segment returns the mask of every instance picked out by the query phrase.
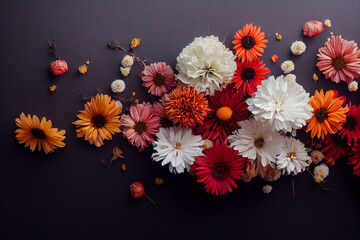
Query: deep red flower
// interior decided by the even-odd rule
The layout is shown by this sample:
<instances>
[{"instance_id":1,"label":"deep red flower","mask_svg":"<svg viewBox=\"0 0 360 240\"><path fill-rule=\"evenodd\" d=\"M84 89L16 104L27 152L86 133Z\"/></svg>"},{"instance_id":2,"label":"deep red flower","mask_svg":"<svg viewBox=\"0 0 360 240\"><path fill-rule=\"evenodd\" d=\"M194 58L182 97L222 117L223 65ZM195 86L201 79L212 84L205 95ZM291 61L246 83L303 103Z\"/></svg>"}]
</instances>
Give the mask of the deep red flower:
<instances>
[{"instance_id":1,"label":"deep red flower","mask_svg":"<svg viewBox=\"0 0 360 240\"><path fill-rule=\"evenodd\" d=\"M357 143L359 142L360 134L360 106L352 105L350 101L349 106L349 111L346 116L346 121L343 125L342 128L339 133L340 134L342 138L347 138L349 144L353 143Z\"/></svg>"},{"instance_id":2,"label":"deep red flower","mask_svg":"<svg viewBox=\"0 0 360 240\"><path fill-rule=\"evenodd\" d=\"M358 144L352 149L352 153L349 157L349 164L354 165L353 170L355 175L360 177L360 144Z\"/></svg>"},{"instance_id":3,"label":"deep red flower","mask_svg":"<svg viewBox=\"0 0 360 240\"><path fill-rule=\"evenodd\" d=\"M132 197L138 199L136 198L141 198L145 193L143 184L139 182L135 182L130 185L130 193Z\"/></svg>"},{"instance_id":4,"label":"deep red flower","mask_svg":"<svg viewBox=\"0 0 360 240\"><path fill-rule=\"evenodd\" d=\"M215 91L214 96L207 96L210 110L208 112L208 117L203 124L198 126L195 130L196 134L202 134L203 139L208 139L216 142L215 144L227 144L227 136L231 134L235 130L238 128L237 122L241 121L247 118L249 113L247 107L248 107L241 92L237 92L232 86L229 86L221 91Z\"/></svg>"},{"instance_id":5,"label":"deep red flower","mask_svg":"<svg viewBox=\"0 0 360 240\"><path fill-rule=\"evenodd\" d=\"M243 63L240 61L236 61L237 65L237 68L235 72L233 81L234 87L243 93L243 95L252 96L253 93L257 91L257 86L261 84L262 80L266 80L266 79L265 75L271 72L268 68L265 67L265 63L264 65L262 60L260 63L258 60L255 60L251 62L246 61Z\"/></svg>"},{"instance_id":6,"label":"deep red flower","mask_svg":"<svg viewBox=\"0 0 360 240\"><path fill-rule=\"evenodd\" d=\"M335 162L340 156L348 156L349 151L350 147L347 142L347 139L342 139L342 137L337 133L335 134L328 134L325 138L324 143L325 147L320 151L327 154L325 156L325 161L327 161L331 158L333 158Z\"/></svg>"},{"instance_id":7,"label":"deep red flower","mask_svg":"<svg viewBox=\"0 0 360 240\"><path fill-rule=\"evenodd\" d=\"M192 174L196 175L197 181L203 183L205 188L207 192L218 195L222 195L228 192L232 192L232 187L238 188L235 182L236 179L240 179L245 170L248 159L243 157L239 156L237 151L225 145L218 145L204 150L204 155L197 157L191 171Z\"/></svg>"}]
</instances>

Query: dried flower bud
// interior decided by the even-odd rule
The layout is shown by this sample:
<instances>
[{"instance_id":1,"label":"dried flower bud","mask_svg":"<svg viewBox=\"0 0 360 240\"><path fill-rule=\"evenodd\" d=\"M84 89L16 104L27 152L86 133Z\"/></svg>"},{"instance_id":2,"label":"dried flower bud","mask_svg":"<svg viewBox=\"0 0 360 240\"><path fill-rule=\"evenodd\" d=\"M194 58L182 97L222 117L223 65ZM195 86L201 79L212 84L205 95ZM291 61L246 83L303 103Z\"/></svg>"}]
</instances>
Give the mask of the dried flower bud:
<instances>
[{"instance_id":1,"label":"dried flower bud","mask_svg":"<svg viewBox=\"0 0 360 240\"><path fill-rule=\"evenodd\" d=\"M328 27L331 27L331 21L328 19L327 19L324 21L324 25Z\"/></svg>"},{"instance_id":2,"label":"dried flower bud","mask_svg":"<svg viewBox=\"0 0 360 240\"><path fill-rule=\"evenodd\" d=\"M87 59L86 64L89 65L90 63L89 59L88 61Z\"/></svg>"},{"instance_id":3,"label":"dried flower bud","mask_svg":"<svg viewBox=\"0 0 360 240\"><path fill-rule=\"evenodd\" d=\"M348 90L351 91L357 91L358 87L358 83L357 82L353 80L353 81L348 84Z\"/></svg>"},{"instance_id":4,"label":"dried flower bud","mask_svg":"<svg viewBox=\"0 0 360 240\"><path fill-rule=\"evenodd\" d=\"M276 39L280 41L282 39L282 35L281 35L277 33L275 33L275 35Z\"/></svg>"},{"instance_id":5,"label":"dried flower bud","mask_svg":"<svg viewBox=\"0 0 360 240\"><path fill-rule=\"evenodd\" d=\"M155 184L159 186L164 183L164 180L162 178L156 177L155 180Z\"/></svg>"},{"instance_id":6,"label":"dried flower bud","mask_svg":"<svg viewBox=\"0 0 360 240\"><path fill-rule=\"evenodd\" d=\"M319 34L325 30L323 23L319 21L312 21L314 20L306 22L303 28L303 34L309 37L311 37L315 36Z\"/></svg>"},{"instance_id":7,"label":"dried flower bud","mask_svg":"<svg viewBox=\"0 0 360 240\"><path fill-rule=\"evenodd\" d=\"M56 60L52 62L50 66L50 71L55 75L62 75L66 72L68 71L68 66L65 60Z\"/></svg>"},{"instance_id":8,"label":"dried flower bud","mask_svg":"<svg viewBox=\"0 0 360 240\"><path fill-rule=\"evenodd\" d=\"M133 198L137 199L142 197L145 193L143 184L139 182L135 182L130 185L130 193Z\"/></svg>"},{"instance_id":9,"label":"dried flower bud","mask_svg":"<svg viewBox=\"0 0 360 240\"><path fill-rule=\"evenodd\" d=\"M50 85L50 91L53 92L57 89L57 86L56 85L52 85L51 87Z\"/></svg>"},{"instance_id":10,"label":"dried flower bud","mask_svg":"<svg viewBox=\"0 0 360 240\"><path fill-rule=\"evenodd\" d=\"M272 190L273 189L272 186L268 185L265 185L262 189L262 190L265 194L269 194Z\"/></svg>"},{"instance_id":11,"label":"dried flower bud","mask_svg":"<svg viewBox=\"0 0 360 240\"><path fill-rule=\"evenodd\" d=\"M321 151L317 150L313 150L315 151L312 151L310 155L312 162L316 164L320 162L324 159L325 156L324 155Z\"/></svg>"},{"instance_id":12,"label":"dried flower bud","mask_svg":"<svg viewBox=\"0 0 360 240\"><path fill-rule=\"evenodd\" d=\"M78 69L78 70L81 74L85 74L87 71L87 65L85 64L83 65L81 65Z\"/></svg>"},{"instance_id":13,"label":"dried flower bud","mask_svg":"<svg viewBox=\"0 0 360 240\"><path fill-rule=\"evenodd\" d=\"M126 171L126 164L122 164L122 166L121 166L123 171Z\"/></svg>"},{"instance_id":14,"label":"dried flower bud","mask_svg":"<svg viewBox=\"0 0 360 240\"><path fill-rule=\"evenodd\" d=\"M210 140L206 139L205 138L204 143L201 147L205 149L210 148L213 146L213 142Z\"/></svg>"},{"instance_id":15,"label":"dried flower bud","mask_svg":"<svg viewBox=\"0 0 360 240\"><path fill-rule=\"evenodd\" d=\"M131 68L132 67L127 67L123 68L125 67L120 67L121 74L125 77L129 75Z\"/></svg>"},{"instance_id":16,"label":"dried flower bud","mask_svg":"<svg viewBox=\"0 0 360 240\"><path fill-rule=\"evenodd\" d=\"M313 79L315 82L318 81L318 75L317 77L316 73L313 74Z\"/></svg>"},{"instance_id":17,"label":"dried flower bud","mask_svg":"<svg viewBox=\"0 0 360 240\"><path fill-rule=\"evenodd\" d=\"M133 49L139 46L140 44L140 39L136 38L134 38L133 40L132 38L131 44L130 48L131 46L131 49Z\"/></svg>"}]
</instances>

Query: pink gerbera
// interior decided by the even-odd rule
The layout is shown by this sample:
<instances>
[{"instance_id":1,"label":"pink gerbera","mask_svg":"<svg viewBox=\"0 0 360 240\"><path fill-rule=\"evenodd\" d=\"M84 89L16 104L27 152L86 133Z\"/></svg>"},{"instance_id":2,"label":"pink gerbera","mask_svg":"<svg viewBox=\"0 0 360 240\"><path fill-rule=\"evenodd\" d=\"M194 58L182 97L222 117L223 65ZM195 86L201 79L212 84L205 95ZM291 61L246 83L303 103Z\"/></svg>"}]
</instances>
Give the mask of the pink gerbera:
<instances>
[{"instance_id":1,"label":"pink gerbera","mask_svg":"<svg viewBox=\"0 0 360 240\"><path fill-rule=\"evenodd\" d=\"M154 141L154 137L158 131L158 129L160 126L160 117L153 115L153 109L151 103L141 103L143 104L132 105L130 108L130 115L124 114L121 117L121 121L123 129L123 133L130 143L135 146L139 148L139 151L142 151Z\"/></svg>"},{"instance_id":2,"label":"pink gerbera","mask_svg":"<svg viewBox=\"0 0 360 240\"><path fill-rule=\"evenodd\" d=\"M143 86L147 88L148 88L148 92L152 94L157 96L161 96L165 93L168 93L171 88L176 86L175 75L170 66L166 65L166 63L162 62L158 62L160 63L153 63L148 66L146 66L142 73L140 75L143 81Z\"/></svg>"},{"instance_id":3,"label":"pink gerbera","mask_svg":"<svg viewBox=\"0 0 360 240\"><path fill-rule=\"evenodd\" d=\"M326 79L331 78L331 80L337 83L344 81L348 84L355 78L360 77L360 52L357 45L354 41L348 41L341 38L341 35L337 36L331 36L330 41L325 42L324 47L319 49L317 68L325 74Z\"/></svg>"}]
</instances>

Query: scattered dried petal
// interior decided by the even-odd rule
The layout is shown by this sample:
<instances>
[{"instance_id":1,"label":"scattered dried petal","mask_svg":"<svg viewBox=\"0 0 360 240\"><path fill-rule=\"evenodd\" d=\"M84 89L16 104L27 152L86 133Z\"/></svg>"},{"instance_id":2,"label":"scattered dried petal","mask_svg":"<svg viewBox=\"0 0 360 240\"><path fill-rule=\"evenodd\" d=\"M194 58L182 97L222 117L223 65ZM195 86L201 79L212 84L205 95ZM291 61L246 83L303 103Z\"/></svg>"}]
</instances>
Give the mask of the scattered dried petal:
<instances>
[{"instance_id":1,"label":"scattered dried petal","mask_svg":"<svg viewBox=\"0 0 360 240\"><path fill-rule=\"evenodd\" d=\"M277 56L276 54L271 57L272 62L276 63L278 59L278 54Z\"/></svg>"},{"instance_id":2,"label":"scattered dried petal","mask_svg":"<svg viewBox=\"0 0 360 240\"><path fill-rule=\"evenodd\" d=\"M325 156L324 155L321 151L317 150L313 150L315 151L312 151L310 155L312 162L316 164L320 162L324 159Z\"/></svg>"},{"instance_id":3,"label":"scattered dried petal","mask_svg":"<svg viewBox=\"0 0 360 240\"><path fill-rule=\"evenodd\" d=\"M122 166L121 166L123 171L126 171L126 164L122 164Z\"/></svg>"},{"instance_id":4,"label":"scattered dried petal","mask_svg":"<svg viewBox=\"0 0 360 240\"><path fill-rule=\"evenodd\" d=\"M159 186L164 183L164 180L162 178L156 177L155 180L155 184Z\"/></svg>"},{"instance_id":5,"label":"scattered dried petal","mask_svg":"<svg viewBox=\"0 0 360 240\"><path fill-rule=\"evenodd\" d=\"M315 72L313 75L313 79L316 83L318 81L318 77Z\"/></svg>"},{"instance_id":6,"label":"scattered dried petal","mask_svg":"<svg viewBox=\"0 0 360 240\"><path fill-rule=\"evenodd\" d=\"M113 150L113 157L111 158L111 162L119 158L123 158L125 157L121 154L123 153L122 150L117 147L114 147Z\"/></svg>"},{"instance_id":7,"label":"scattered dried petal","mask_svg":"<svg viewBox=\"0 0 360 240\"><path fill-rule=\"evenodd\" d=\"M277 33L275 33L275 35L276 39L280 41L282 39L282 35L281 35Z\"/></svg>"},{"instance_id":8,"label":"scattered dried petal","mask_svg":"<svg viewBox=\"0 0 360 240\"><path fill-rule=\"evenodd\" d=\"M57 86L56 85L52 85L51 87L50 85L50 91L53 92L56 90L57 90Z\"/></svg>"},{"instance_id":9,"label":"scattered dried petal","mask_svg":"<svg viewBox=\"0 0 360 240\"><path fill-rule=\"evenodd\" d=\"M328 19L327 19L324 21L324 25L328 27L331 27L331 21Z\"/></svg>"},{"instance_id":10,"label":"scattered dried petal","mask_svg":"<svg viewBox=\"0 0 360 240\"><path fill-rule=\"evenodd\" d=\"M78 69L81 74L85 74L87 71L87 66L88 65L85 64L81 65Z\"/></svg>"},{"instance_id":11,"label":"scattered dried petal","mask_svg":"<svg viewBox=\"0 0 360 240\"><path fill-rule=\"evenodd\" d=\"M131 44L130 48L131 46L131 49L133 49L139 46L140 44L140 39L136 38L134 38L133 40L132 38Z\"/></svg>"}]
</instances>

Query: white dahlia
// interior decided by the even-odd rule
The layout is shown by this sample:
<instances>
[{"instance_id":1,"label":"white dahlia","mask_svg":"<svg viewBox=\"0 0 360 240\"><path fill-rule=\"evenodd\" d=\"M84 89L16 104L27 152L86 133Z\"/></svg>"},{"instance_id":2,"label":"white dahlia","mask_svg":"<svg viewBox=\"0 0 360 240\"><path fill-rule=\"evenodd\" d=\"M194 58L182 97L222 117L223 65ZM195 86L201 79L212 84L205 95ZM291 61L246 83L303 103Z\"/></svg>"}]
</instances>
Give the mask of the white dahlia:
<instances>
[{"instance_id":1,"label":"white dahlia","mask_svg":"<svg viewBox=\"0 0 360 240\"><path fill-rule=\"evenodd\" d=\"M291 60L286 60L288 61L284 61L281 65L280 68L281 66L282 71L286 74L290 73L291 72L295 69L295 65L294 64Z\"/></svg>"},{"instance_id":2,"label":"white dahlia","mask_svg":"<svg viewBox=\"0 0 360 240\"><path fill-rule=\"evenodd\" d=\"M125 89L125 82L123 80L119 79L115 80L111 83L111 88L114 93L120 93L124 91Z\"/></svg>"},{"instance_id":3,"label":"white dahlia","mask_svg":"<svg viewBox=\"0 0 360 240\"><path fill-rule=\"evenodd\" d=\"M238 122L240 128L232 133L228 138L231 147L238 151L240 155L254 160L258 159L264 167L270 164L272 167L276 160L276 156L282 152L284 137L280 135L280 133L271 130L269 125L267 121L263 122L256 121L253 117L249 117L251 119Z\"/></svg>"},{"instance_id":4,"label":"white dahlia","mask_svg":"<svg viewBox=\"0 0 360 240\"><path fill-rule=\"evenodd\" d=\"M284 151L280 153L280 154L277 158L276 164L278 169L281 169L283 174L287 173L288 175L292 173L294 175L296 175L301 172L305 170L306 167L310 165L311 161L311 159L306 150L304 144L300 141L296 139L291 137L286 137L284 143Z\"/></svg>"},{"instance_id":5,"label":"white dahlia","mask_svg":"<svg viewBox=\"0 0 360 240\"><path fill-rule=\"evenodd\" d=\"M296 41L294 42L293 42L290 48L291 52L295 55L300 55L305 52L306 48L306 46L304 42L300 41Z\"/></svg>"},{"instance_id":6,"label":"white dahlia","mask_svg":"<svg viewBox=\"0 0 360 240\"><path fill-rule=\"evenodd\" d=\"M236 56L232 52L232 51L225 47L225 45L219 41L218 37L213 36L201 37L195 38L193 42L186 46L182 51L177 58L176 70L179 72L177 78L184 83L194 88L199 92L204 92L211 95L214 94L214 90L221 90L227 83L231 83L235 71L237 67L235 61Z\"/></svg>"},{"instance_id":7,"label":"white dahlia","mask_svg":"<svg viewBox=\"0 0 360 240\"><path fill-rule=\"evenodd\" d=\"M152 159L157 162L161 161L162 166L163 166L169 163L169 171L173 173L183 173L185 168L188 172L189 171L194 162L196 157L202 154L202 149L201 147L204 143L200 135L192 135L192 130L189 128L172 127L170 128L160 128L158 133L156 134L157 140L153 142L154 149L155 151L152 155Z\"/></svg>"},{"instance_id":8,"label":"white dahlia","mask_svg":"<svg viewBox=\"0 0 360 240\"><path fill-rule=\"evenodd\" d=\"M309 94L303 88L303 87L294 81L286 81L282 75L276 79L272 76L265 81L263 81L261 85L257 86L257 92L254 93L252 97L246 100L249 110L254 114L255 119L262 122L268 120L272 129L276 129L278 131L292 132L293 129L299 129L306 125L306 121L312 117L312 108L308 103L310 100Z\"/></svg>"}]
</instances>

